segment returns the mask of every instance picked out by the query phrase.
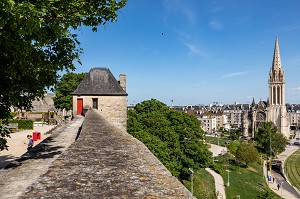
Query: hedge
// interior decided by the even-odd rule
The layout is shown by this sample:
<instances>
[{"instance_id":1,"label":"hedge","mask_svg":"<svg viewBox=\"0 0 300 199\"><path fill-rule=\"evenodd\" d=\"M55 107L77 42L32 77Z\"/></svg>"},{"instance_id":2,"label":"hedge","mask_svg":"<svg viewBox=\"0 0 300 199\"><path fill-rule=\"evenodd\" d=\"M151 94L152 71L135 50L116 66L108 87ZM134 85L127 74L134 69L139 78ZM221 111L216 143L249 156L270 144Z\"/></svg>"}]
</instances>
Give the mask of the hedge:
<instances>
[{"instance_id":1,"label":"hedge","mask_svg":"<svg viewBox=\"0 0 300 199\"><path fill-rule=\"evenodd\" d=\"M33 121L31 120L25 119L17 120L13 119L9 119L8 122L11 123L18 123L18 129L31 129L29 130L33 129Z\"/></svg>"}]
</instances>

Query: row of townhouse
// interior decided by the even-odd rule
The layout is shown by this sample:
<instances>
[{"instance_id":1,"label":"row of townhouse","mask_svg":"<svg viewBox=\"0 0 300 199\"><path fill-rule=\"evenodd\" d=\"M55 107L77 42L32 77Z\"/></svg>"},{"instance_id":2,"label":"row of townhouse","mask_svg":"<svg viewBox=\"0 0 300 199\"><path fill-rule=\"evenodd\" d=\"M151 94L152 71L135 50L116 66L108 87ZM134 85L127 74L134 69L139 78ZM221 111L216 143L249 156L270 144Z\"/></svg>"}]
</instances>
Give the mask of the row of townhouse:
<instances>
[{"instance_id":1,"label":"row of townhouse","mask_svg":"<svg viewBox=\"0 0 300 199\"><path fill-rule=\"evenodd\" d=\"M260 101L258 104L253 103L251 104L236 104L238 103L227 105L216 104L212 105L201 105L181 107L177 107L174 109L180 110L189 114L197 117L201 121L201 125L202 129L206 132L212 132L217 131L221 129L226 129L226 130L239 128L243 128L243 124L247 118L249 114L248 113L254 110L258 110L259 104L263 104L267 102ZM290 126L291 130L300 130L300 104L287 104L286 106L289 117Z\"/></svg>"},{"instance_id":2,"label":"row of townhouse","mask_svg":"<svg viewBox=\"0 0 300 199\"><path fill-rule=\"evenodd\" d=\"M289 105L288 103L287 108L287 113L289 114L290 124L291 130L300 130L300 104L295 104Z\"/></svg>"},{"instance_id":3,"label":"row of townhouse","mask_svg":"<svg viewBox=\"0 0 300 199\"><path fill-rule=\"evenodd\" d=\"M203 114L202 117L197 117L197 119L201 121L201 127L204 131L209 133L221 130L222 129L229 130L230 128L230 126L227 119L227 116L222 114Z\"/></svg>"}]
</instances>

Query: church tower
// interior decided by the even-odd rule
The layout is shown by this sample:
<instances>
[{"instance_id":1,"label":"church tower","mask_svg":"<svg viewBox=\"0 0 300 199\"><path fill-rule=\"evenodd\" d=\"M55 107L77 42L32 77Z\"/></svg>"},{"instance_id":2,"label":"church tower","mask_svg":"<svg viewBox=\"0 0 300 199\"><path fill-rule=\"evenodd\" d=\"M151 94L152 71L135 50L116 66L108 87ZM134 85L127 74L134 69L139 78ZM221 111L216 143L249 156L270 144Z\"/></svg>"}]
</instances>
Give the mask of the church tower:
<instances>
[{"instance_id":1,"label":"church tower","mask_svg":"<svg viewBox=\"0 0 300 199\"><path fill-rule=\"evenodd\" d=\"M280 52L279 50L278 37L276 37L275 45L274 50L273 61L272 66L270 70L268 82L269 84L269 97L268 102L269 100L267 111L267 119L268 121L272 121L277 127L280 132L288 138L289 136L289 122L288 115L286 110L285 101L285 84L284 71L281 64Z\"/></svg>"}]
</instances>

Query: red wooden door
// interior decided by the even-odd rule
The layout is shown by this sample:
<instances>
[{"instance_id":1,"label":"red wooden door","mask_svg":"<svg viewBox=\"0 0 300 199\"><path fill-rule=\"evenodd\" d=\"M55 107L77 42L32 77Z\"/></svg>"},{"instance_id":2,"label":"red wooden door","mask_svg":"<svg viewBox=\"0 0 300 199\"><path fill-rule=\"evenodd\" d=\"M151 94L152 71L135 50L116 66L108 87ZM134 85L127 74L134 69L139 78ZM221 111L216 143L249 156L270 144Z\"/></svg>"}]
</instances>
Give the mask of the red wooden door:
<instances>
[{"instance_id":1,"label":"red wooden door","mask_svg":"<svg viewBox=\"0 0 300 199\"><path fill-rule=\"evenodd\" d=\"M77 114L82 114L83 108L83 99L79 98L78 100L77 98Z\"/></svg>"}]
</instances>

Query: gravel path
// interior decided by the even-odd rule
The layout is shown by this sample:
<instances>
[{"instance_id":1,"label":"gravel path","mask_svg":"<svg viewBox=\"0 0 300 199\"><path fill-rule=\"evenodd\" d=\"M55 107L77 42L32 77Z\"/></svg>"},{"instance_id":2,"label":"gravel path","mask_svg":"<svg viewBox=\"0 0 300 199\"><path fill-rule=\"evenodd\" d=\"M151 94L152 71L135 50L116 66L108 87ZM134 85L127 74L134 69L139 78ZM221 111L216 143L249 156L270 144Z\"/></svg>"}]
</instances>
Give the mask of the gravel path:
<instances>
[{"instance_id":1,"label":"gravel path","mask_svg":"<svg viewBox=\"0 0 300 199\"><path fill-rule=\"evenodd\" d=\"M51 135L50 133L46 133L48 132L55 128L57 126L51 125L45 125L41 126L34 126L34 130L25 130L13 133L10 134L11 138L7 138L7 145L9 146L7 150L0 151L0 169L4 168L6 166L12 161L15 159L20 157L27 152L27 144L28 142L27 135L32 135L32 133L36 131L41 133L41 139L34 142L34 146L38 145L38 144Z\"/></svg>"}]
</instances>

